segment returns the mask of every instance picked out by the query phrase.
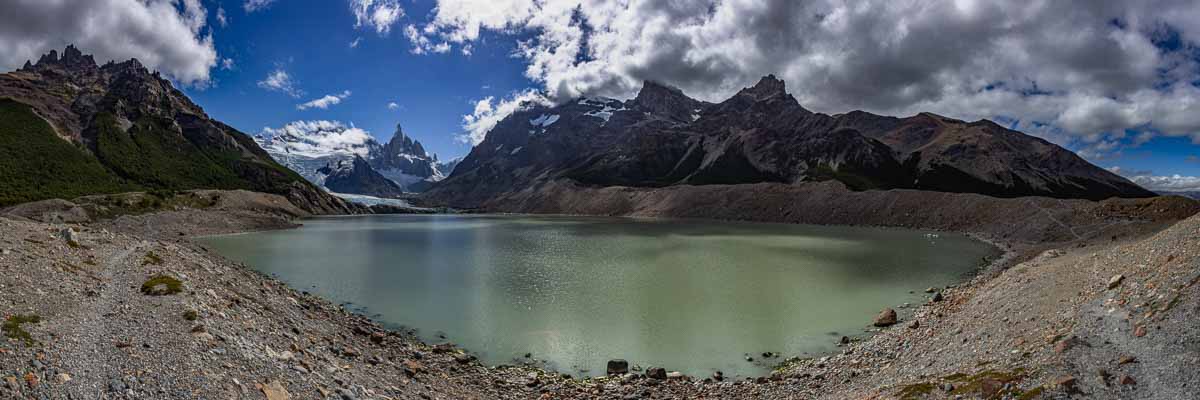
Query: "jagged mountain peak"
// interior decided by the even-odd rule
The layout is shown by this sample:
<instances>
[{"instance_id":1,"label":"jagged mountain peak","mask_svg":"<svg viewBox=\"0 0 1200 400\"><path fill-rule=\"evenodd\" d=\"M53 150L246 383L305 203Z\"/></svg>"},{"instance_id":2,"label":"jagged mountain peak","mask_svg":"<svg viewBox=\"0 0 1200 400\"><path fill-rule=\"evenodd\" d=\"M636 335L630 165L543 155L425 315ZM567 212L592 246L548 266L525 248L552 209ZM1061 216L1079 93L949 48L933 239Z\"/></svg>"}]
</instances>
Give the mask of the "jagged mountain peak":
<instances>
[{"instance_id":1,"label":"jagged mountain peak","mask_svg":"<svg viewBox=\"0 0 1200 400\"><path fill-rule=\"evenodd\" d=\"M752 87L742 89L738 94L752 97L758 100L764 100L776 96L788 96L786 89L786 84L783 80L779 79L772 74L763 77Z\"/></svg>"}]
</instances>

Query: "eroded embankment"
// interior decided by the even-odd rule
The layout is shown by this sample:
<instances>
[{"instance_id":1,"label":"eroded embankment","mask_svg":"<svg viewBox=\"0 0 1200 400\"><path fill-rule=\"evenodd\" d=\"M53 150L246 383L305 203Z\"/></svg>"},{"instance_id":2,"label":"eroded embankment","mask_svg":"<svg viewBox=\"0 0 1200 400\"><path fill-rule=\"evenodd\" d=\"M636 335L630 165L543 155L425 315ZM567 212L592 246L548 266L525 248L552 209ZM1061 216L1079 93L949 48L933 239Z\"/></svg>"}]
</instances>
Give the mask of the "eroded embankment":
<instances>
[{"instance_id":1,"label":"eroded embankment","mask_svg":"<svg viewBox=\"0 0 1200 400\"><path fill-rule=\"evenodd\" d=\"M566 181L551 181L517 192L504 194L481 204L449 204L454 206L498 212L671 217L835 225L884 226L930 229L979 234L1009 243L1054 243L1075 241L1122 233L1143 222L1161 223L1181 220L1200 211L1200 202L1180 197L1162 197L1146 199L1112 199L1099 202L1035 197L1005 199L973 194L899 190L854 192L835 182L811 183L790 185L769 183L738 185L672 186L663 188L585 187Z\"/></svg>"}]
</instances>

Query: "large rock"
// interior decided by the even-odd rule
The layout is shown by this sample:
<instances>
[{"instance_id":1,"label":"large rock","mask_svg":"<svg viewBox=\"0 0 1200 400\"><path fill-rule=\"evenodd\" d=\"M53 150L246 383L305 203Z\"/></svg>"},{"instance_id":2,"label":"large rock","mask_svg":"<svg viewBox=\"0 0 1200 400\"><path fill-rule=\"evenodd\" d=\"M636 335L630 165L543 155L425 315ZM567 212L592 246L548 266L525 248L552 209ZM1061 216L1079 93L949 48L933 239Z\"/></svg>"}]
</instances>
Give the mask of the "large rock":
<instances>
[{"instance_id":1,"label":"large rock","mask_svg":"<svg viewBox=\"0 0 1200 400\"><path fill-rule=\"evenodd\" d=\"M877 315L873 321L873 325L877 327L885 327L893 325L897 323L897 314L895 310L890 308L887 308Z\"/></svg>"},{"instance_id":2,"label":"large rock","mask_svg":"<svg viewBox=\"0 0 1200 400\"><path fill-rule=\"evenodd\" d=\"M614 359L607 362L607 375L615 375L624 374L629 372L629 365L627 361L622 359Z\"/></svg>"},{"instance_id":3,"label":"large rock","mask_svg":"<svg viewBox=\"0 0 1200 400\"><path fill-rule=\"evenodd\" d=\"M667 379L667 372L664 368L654 367L646 370L646 377L654 379Z\"/></svg>"}]
</instances>

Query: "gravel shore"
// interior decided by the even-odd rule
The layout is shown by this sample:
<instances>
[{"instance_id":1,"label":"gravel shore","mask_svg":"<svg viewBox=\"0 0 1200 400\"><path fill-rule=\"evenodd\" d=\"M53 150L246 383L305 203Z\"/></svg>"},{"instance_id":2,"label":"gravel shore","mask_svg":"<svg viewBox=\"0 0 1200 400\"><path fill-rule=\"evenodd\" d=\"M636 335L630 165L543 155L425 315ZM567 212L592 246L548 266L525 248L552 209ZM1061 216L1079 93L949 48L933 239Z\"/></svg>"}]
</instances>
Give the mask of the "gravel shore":
<instances>
[{"instance_id":1,"label":"gravel shore","mask_svg":"<svg viewBox=\"0 0 1200 400\"><path fill-rule=\"evenodd\" d=\"M1113 233L1044 248L1023 243L1012 248L1010 261L998 263L967 284L931 290L929 303L899 310L899 322L868 338L846 344L841 352L816 359L787 359L772 376L738 381L699 377L650 378L640 373L581 380L527 366L487 366L450 344L424 344L407 332L388 331L371 321L222 258L187 240L191 235L289 227L293 222L282 216L265 217L228 210L177 210L79 225L46 223L0 218L0 315L5 322L0 354L0 398L277 399L774 398L1062 398L1079 395L1100 398L1200 398L1200 328L1194 322L1200 309L1200 216L1174 223L1162 220L1123 223Z\"/></svg>"}]
</instances>

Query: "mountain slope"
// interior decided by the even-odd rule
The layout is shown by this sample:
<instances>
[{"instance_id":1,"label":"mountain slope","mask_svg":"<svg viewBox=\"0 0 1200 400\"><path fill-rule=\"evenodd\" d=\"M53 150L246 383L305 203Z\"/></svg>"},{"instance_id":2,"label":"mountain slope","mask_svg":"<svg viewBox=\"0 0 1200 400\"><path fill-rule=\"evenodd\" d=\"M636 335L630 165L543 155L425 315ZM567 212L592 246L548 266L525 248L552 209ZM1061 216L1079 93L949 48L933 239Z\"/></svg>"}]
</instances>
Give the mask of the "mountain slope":
<instances>
[{"instance_id":1,"label":"mountain slope","mask_svg":"<svg viewBox=\"0 0 1200 400\"><path fill-rule=\"evenodd\" d=\"M769 76L722 102L713 104L691 99L678 90L648 81L636 98L626 101L587 97L552 107L530 105L502 120L460 164L449 178L434 186L428 195L431 200L467 207L476 206L500 194L525 190L554 180L569 180L583 185L653 187L677 185L740 184L769 182L790 183L836 180L855 190L904 188L936 191L980 193L998 197L1042 196L1064 198L1150 197L1154 194L1055 145L984 120L970 123L924 113L910 118L883 117L859 111L833 116L808 111L786 92L783 80Z\"/></svg>"},{"instance_id":2,"label":"mountain slope","mask_svg":"<svg viewBox=\"0 0 1200 400\"><path fill-rule=\"evenodd\" d=\"M403 190L399 185L385 177L372 168L362 157L355 156L351 161L339 161L336 166L326 166L318 171L324 175L324 186L333 192L353 194L367 194L378 197L393 197L403 194Z\"/></svg>"},{"instance_id":3,"label":"mountain slope","mask_svg":"<svg viewBox=\"0 0 1200 400\"><path fill-rule=\"evenodd\" d=\"M98 66L91 57L68 45L61 58L53 50L34 64L29 62L20 70L0 75L0 98L8 99L4 106L7 112L17 113L25 122L6 123L6 139L22 135L47 139L46 134L75 150L70 152L58 144L52 146L63 169L53 179L62 182L85 178L73 174L70 170L87 170L94 185L63 184L58 186L27 183L28 172L15 169L0 171L5 182L14 182L6 190L25 193L16 197L10 196L10 202L57 197L71 197L80 193L108 193L127 190L242 189L285 195L301 206L316 212L345 212L345 203L321 193L295 173L277 164L246 135L207 116L203 110L156 73L151 73L136 60ZM3 152L19 155L11 162L38 165L34 153L28 153L25 145L6 140Z\"/></svg>"}]
</instances>

